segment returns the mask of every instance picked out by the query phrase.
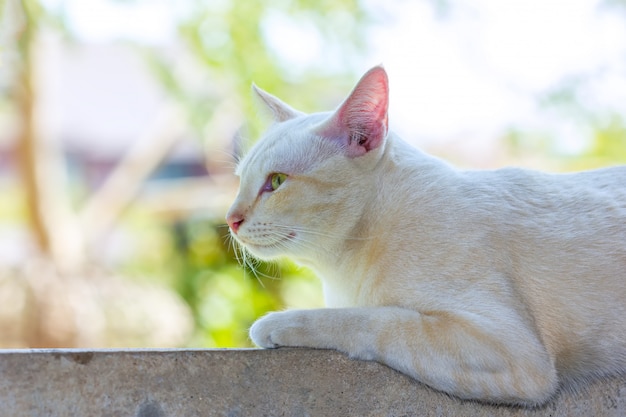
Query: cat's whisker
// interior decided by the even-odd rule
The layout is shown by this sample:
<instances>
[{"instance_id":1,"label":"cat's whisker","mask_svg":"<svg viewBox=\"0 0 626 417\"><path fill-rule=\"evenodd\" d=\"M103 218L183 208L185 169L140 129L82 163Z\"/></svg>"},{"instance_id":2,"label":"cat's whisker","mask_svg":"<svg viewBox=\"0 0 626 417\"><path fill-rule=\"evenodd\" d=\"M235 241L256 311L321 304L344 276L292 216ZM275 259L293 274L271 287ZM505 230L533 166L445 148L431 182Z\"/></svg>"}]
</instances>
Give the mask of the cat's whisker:
<instances>
[{"instance_id":1,"label":"cat's whisker","mask_svg":"<svg viewBox=\"0 0 626 417\"><path fill-rule=\"evenodd\" d=\"M370 240L374 237L349 237L351 236L346 237L338 234L332 234L327 232L323 232L306 228L299 226L289 226L277 224L273 224L274 227L288 229L297 232L332 238L338 238L350 240Z\"/></svg>"},{"instance_id":2,"label":"cat's whisker","mask_svg":"<svg viewBox=\"0 0 626 417\"><path fill-rule=\"evenodd\" d=\"M232 164L236 166L238 163L240 158L235 151L230 151L223 149L216 149L211 151L211 159L218 162L223 163L228 163ZM226 158L224 159L219 159L214 157L215 153Z\"/></svg>"},{"instance_id":3,"label":"cat's whisker","mask_svg":"<svg viewBox=\"0 0 626 417\"><path fill-rule=\"evenodd\" d=\"M248 256L246 249L242 247L242 254L244 274L244 278L248 275L245 273L249 270L262 287L265 288L265 286L259 276L257 272L256 266L254 264L255 259Z\"/></svg>"},{"instance_id":4,"label":"cat's whisker","mask_svg":"<svg viewBox=\"0 0 626 417\"><path fill-rule=\"evenodd\" d=\"M236 165L236 160L234 156L226 152L219 152L223 154L222 157L215 157L214 154L211 156L211 160L219 163L224 164Z\"/></svg>"},{"instance_id":5,"label":"cat's whisker","mask_svg":"<svg viewBox=\"0 0 626 417\"><path fill-rule=\"evenodd\" d=\"M242 245L240 245L232 235L228 235L229 240L235 254L235 258L242 267L244 271L244 277L246 277L249 270L262 287L266 288L261 278L265 278L273 280L280 279L280 277L274 275L274 276L261 272L257 266L262 262L257 259ZM280 272L279 268L273 263L266 264L271 268L275 268L276 273Z\"/></svg>"},{"instance_id":6,"label":"cat's whisker","mask_svg":"<svg viewBox=\"0 0 626 417\"><path fill-rule=\"evenodd\" d=\"M310 252L324 253L328 254L330 250L309 237L312 236L320 236L335 239L339 237L329 233L320 232L300 227L287 226L278 224L273 224L274 229L280 229L272 231L279 237L278 240L282 240L281 247L287 253L295 251L292 245L298 246ZM297 232L297 239L294 239L290 233ZM369 240L366 238L355 238L355 240ZM287 241L291 242L291 245L287 245Z\"/></svg>"},{"instance_id":7,"label":"cat's whisker","mask_svg":"<svg viewBox=\"0 0 626 417\"><path fill-rule=\"evenodd\" d=\"M236 258L240 266L244 268L244 273L245 275L246 258L245 254L246 252L245 248L241 246L233 239L231 241L235 255Z\"/></svg>"},{"instance_id":8,"label":"cat's whisker","mask_svg":"<svg viewBox=\"0 0 626 417\"><path fill-rule=\"evenodd\" d=\"M231 235L229 234L225 234L227 235L222 236L222 243L226 245L228 250L234 249L233 244L233 239Z\"/></svg>"},{"instance_id":9,"label":"cat's whisker","mask_svg":"<svg viewBox=\"0 0 626 417\"><path fill-rule=\"evenodd\" d=\"M243 270L244 280L247 276L248 271L252 272L252 274L263 288L265 287L262 281L259 276L259 273L255 264L256 260L254 257L251 257L245 247L241 245L231 236L230 242L232 246L235 258L241 266Z\"/></svg>"},{"instance_id":10,"label":"cat's whisker","mask_svg":"<svg viewBox=\"0 0 626 417\"><path fill-rule=\"evenodd\" d=\"M266 274L260 271L257 266L262 262L253 257L248 257L248 266L255 277L261 286L265 289L265 286L261 278L265 278L273 280L277 280L281 278L274 276ZM269 266L272 267L272 264L278 272L278 268L274 264L270 263Z\"/></svg>"},{"instance_id":11,"label":"cat's whisker","mask_svg":"<svg viewBox=\"0 0 626 417\"><path fill-rule=\"evenodd\" d=\"M293 245L299 246L311 252L322 252L327 253L328 249L320 245L316 242L303 236L302 234L298 235L297 239L292 238L288 233L284 237L283 241L279 242L280 244L286 252L293 252L294 250Z\"/></svg>"}]
</instances>

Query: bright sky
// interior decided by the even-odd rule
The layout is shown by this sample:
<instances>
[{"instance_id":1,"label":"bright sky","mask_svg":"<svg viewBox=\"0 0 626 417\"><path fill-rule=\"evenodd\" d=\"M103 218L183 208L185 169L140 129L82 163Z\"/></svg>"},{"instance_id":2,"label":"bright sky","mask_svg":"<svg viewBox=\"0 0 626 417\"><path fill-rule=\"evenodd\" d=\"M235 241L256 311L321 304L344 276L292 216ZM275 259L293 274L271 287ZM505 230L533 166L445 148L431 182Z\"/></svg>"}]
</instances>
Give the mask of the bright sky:
<instances>
[{"instance_id":1,"label":"bright sky","mask_svg":"<svg viewBox=\"0 0 626 417\"><path fill-rule=\"evenodd\" d=\"M563 146L574 149L584 145L584 134L575 122L560 119L544 109L538 109L536 98L570 77L592 73L600 74L585 94L586 103L597 108L609 108L626 115L626 16L601 4L601 0L482 0L455 2L449 14L439 19L428 1L407 1L369 0L373 8L389 17L389 22L374 28L370 33L371 51L362 72L370 65L383 63L389 72L391 85L391 121L395 129L417 142L464 136L475 138L493 137L510 125L533 126L568 138ZM119 36L155 43L167 41L175 34L172 19L175 1L157 0L146 2L118 2L103 0L67 0L64 4L76 32L87 41L105 41ZM324 48L308 28L300 29L288 20L275 17L271 26L275 32L269 36L282 57L296 67L323 62ZM60 4L62 0L45 0L49 4Z\"/></svg>"},{"instance_id":2,"label":"bright sky","mask_svg":"<svg viewBox=\"0 0 626 417\"><path fill-rule=\"evenodd\" d=\"M402 125L415 133L429 135L433 137L495 131L510 123L539 124L549 123L547 114L537 114L535 97L548 91L568 77L604 71L587 98L597 106L619 109L626 115L626 69L624 65L626 49L626 17L607 9L603 11L595 0L527 0L519 1L477 0L471 8L462 6L446 19L436 19L430 6L424 2L401 2L396 13L397 22L394 27L377 29L372 37L376 47L375 57L387 66L392 82L392 93L404 108L396 109ZM557 124L552 129L568 129Z\"/></svg>"}]
</instances>

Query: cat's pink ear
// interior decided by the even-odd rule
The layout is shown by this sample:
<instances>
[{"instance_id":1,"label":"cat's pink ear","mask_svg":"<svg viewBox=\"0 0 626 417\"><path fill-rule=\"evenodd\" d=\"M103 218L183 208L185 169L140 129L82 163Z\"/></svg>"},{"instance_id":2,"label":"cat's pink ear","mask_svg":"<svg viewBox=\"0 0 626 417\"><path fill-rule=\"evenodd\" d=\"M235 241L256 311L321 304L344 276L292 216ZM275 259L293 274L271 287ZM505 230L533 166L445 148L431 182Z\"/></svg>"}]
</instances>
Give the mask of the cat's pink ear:
<instances>
[{"instance_id":1,"label":"cat's pink ear","mask_svg":"<svg viewBox=\"0 0 626 417\"><path fill-rule=\"evenodd\" d=\"M348 156L353 157L361 156L383 144L388 130L388 99L389 95L387 74L382 66L377 66L368 71L361 79L348 97L329 119L316 129L316 133L330 139L339 141L346 150Z\"/></svg>"},{"instance_id":2,"label":"cat's pink ear","mask_svg":"<svg viewBox=\"0 0 626 417\"><path fill-rule=\"evenodd\" d=\"M253 84L252 88L256 96L265 106L271 113L276 122L282 122L305 114L296 110L276 97Z\"/></svg>"}]
</instances>

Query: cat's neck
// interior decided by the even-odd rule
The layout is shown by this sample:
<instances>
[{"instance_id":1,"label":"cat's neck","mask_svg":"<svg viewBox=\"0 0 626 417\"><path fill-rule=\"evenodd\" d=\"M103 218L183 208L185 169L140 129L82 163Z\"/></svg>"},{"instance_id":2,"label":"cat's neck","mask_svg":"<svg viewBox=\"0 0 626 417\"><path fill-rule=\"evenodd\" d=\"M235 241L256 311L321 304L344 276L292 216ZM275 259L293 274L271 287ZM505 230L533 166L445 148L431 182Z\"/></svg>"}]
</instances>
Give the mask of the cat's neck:
<instances>
[{"instance_id":1,"label":"cat's neck","mask_svg":"<svg viewBox=\"0 0 626 417\"><path fill-rule=\"evenodd\" d=\"M357 209L345 223L345 229L328 245L312 254L311 257L298 259L299 262L313 269L323 281L328 305L347 305L354 300L329 300L345 294L353 294L359 292L346 288L336 288L359 284L359 280L345 280L346 274L357 272L376 256L377 244L372 243L383 238L393 239L394 229L403 227L402 222L417 220L407 218L400 207L412 206L420 201L431 200L437 195L437 190L442 183L456 176L458 172L443 161L421 152L407 143L395 134L389 133L384 149L373 169L362 172L355 185L361 191L352 196L357 200L352 206Z\"/></svg>"}]
</instances>

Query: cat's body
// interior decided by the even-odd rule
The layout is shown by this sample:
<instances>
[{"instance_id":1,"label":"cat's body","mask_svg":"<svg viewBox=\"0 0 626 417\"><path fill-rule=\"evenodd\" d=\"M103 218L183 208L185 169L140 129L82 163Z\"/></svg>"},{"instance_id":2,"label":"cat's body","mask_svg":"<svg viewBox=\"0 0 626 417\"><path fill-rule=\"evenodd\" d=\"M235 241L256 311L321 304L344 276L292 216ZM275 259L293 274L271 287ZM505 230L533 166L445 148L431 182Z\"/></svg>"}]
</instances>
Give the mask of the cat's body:
<instances>
[{"instance_id":1,"label":"cat's body","mask_svg":"<svg viewBox=\"0 0 626 417\"><path fill-rule=\"evenodd\" d=\"M262 347L295 346L338 349L355 358L380 361L433 387L464 398L531 405L547 401L561 384L568 386L595 376L626 371L626 167L571 174L547 174L517 169L490 171L460 171L415 149L387 130L387 78L382 67L368 72L336 113L303 115L266 93L256 91L273 112L277 122L240 164L241 188L227 218L233 234L252 254L264 259L287 255L319 272L328 308L271 313L253 325L250 335Z\"/></svg>"}]
</instances>

